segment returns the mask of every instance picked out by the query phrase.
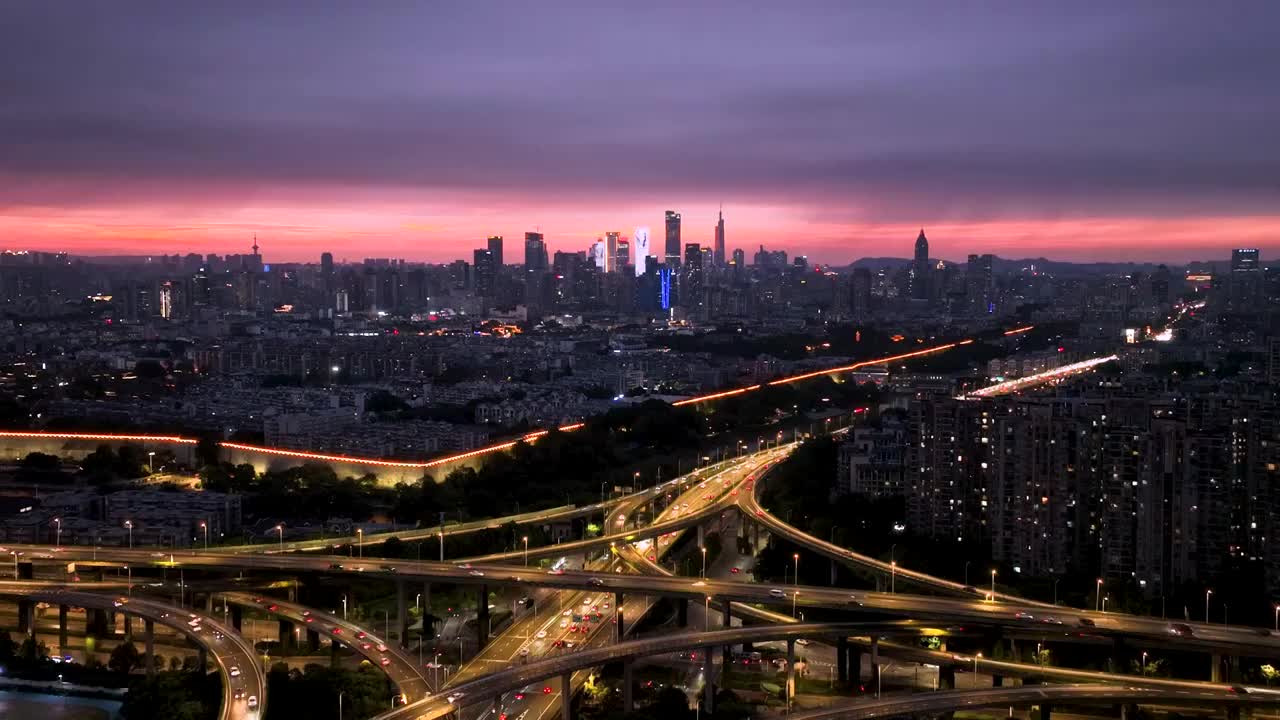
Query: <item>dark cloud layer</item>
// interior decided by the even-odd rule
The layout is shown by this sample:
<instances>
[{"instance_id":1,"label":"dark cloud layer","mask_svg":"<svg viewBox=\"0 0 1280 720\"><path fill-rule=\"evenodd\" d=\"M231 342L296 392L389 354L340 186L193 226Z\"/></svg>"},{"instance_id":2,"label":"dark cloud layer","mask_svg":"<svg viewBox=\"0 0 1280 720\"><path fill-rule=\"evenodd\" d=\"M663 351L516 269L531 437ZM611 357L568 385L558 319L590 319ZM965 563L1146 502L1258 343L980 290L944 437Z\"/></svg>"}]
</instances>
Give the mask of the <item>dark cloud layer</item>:
<instances>
[{"instance_id":1,"label":"dark cloud layer","mask_svg":"<svg viewBox=\"0 0 1280 720\"><path fill-rule=\"evenodd\" d=\"M342 186L658 196L736 197L826 205L837 214L844 201L890 220L942 206L981 217L1023 212L1082 214L1273 213L1280 191L1279 4L1271 2L1206 3L1176 0L1150 3L900 2L769 3L711 2L602 7L608 3L332 3L10 2L0 9L0 177L21 181L0 189L0 201L75 202L74 187L108 179L141 187Z\"/></svg>"}]
</instances>

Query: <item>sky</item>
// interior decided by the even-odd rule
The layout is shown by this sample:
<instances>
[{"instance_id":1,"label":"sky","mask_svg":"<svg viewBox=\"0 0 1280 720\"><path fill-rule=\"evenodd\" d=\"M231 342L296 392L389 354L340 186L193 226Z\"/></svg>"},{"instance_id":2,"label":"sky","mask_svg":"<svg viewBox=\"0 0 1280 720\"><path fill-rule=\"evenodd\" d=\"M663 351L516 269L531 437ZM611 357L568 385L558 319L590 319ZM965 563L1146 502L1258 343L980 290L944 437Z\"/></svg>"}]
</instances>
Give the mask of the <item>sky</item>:
<instances>
[{"instance_id":1,"label":"sky","mask_svg":"<svg viewBox=\"0 0 1280 720\"><path fill-rule=\"evenodd\" d=\"M683 241L711 244L717 211L723 207L729 249L781 248L819 262L844 263L860 257L908 256L922 226L936 257L958 259L971 252L1071 260L1221 260L1234 247L1261 247L1265 261L1280 254L1279 3L1268 0L1054 3L1033 1L685 2L378 2L56 3L16 0L0 5L0 247L105 254L247 252L255 233L268 261L315 260L323 250L350 261L372 256L441 261L464 257L495 233L517 249L525 231L541 229L553 250L581 250L606 231L649 226L656 246L667 208L683 213Z\"/></svg>"}]
</instances>

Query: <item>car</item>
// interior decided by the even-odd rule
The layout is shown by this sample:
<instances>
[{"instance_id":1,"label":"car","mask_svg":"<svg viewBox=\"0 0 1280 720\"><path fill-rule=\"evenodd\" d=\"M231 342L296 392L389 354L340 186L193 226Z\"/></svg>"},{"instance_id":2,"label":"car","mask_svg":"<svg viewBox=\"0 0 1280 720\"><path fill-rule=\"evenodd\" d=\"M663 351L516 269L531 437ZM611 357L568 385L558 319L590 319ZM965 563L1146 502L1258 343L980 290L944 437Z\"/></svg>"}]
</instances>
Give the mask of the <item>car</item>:
<instances>
[{"instance_id":1,"label":"car","mask_svg":"<svg viewBox=\"0 0 1280 720\"><path fill-rule=\"evenodd\" d=\"M308 624L310 624L314 622L314 618L309 616L305 617L304 618L304 622Z\"/></svg>"},{"instance_id":2,"label":"car","mask_svg":"<svg viewBox=\"0 0 1280 720\"><path fill-rule=\"evenodd\" d=\"M608 602L604 602L603 604L602 602L601 608L606 611L610 609L610 605Z\"/></svg>"},{"instance_id":3,"label":"car","mask_svg":"<svg viewBox=\"0 0 1280 720\"><path fill-rule=\"evenodd\" d=\"M740 569L736 567L732 567L730 570L731 575L732 574L738 574L740 573Z\"/></svg>"},{"instance_id":4,"label":"car","mask_svg":"<svg viewBox=\"0 0 1280 720\"><path fill-rule=\"evenodd\" d=\"M772 588L768 591L770 596L777 597L785 597L785 592L778 588Z\"/></svg>"},{"instance_id":5,"label":"car","mask_svg":"<svg viewBox=\"0 0 1280 720\"><path fill-rule=\"evenodd\" d=\"M343 565L339 563L329 563L329 570L338 570L340 571L345 569Z\"/></svg>"},{"instance_id":6,"label":"car","mask_svg":"<svg viewBox=\"0 0 1280 720\"><path fill-rule=\"evenodd\" d=\"M311 615L311 611L309 610L304 610L302 613L303 616L309 616Z\"/></svg>"},{"instance_id":7,"label":"car","mask_svg":"<svg viewBox=\"0 0 1280 720\"><path fill-rule=\"evenodd\" d=\"M247 705L248 709L252 710L258 708L258 698L254 695L250 695L247 700Z\"/></svg>"},{"instance_id":8,"label":"car","mask_svg":"<svg viewBox=\"0 0 1280 720\"><path fill-rule=\"evenodd\" d=\"M387 657L383 657L380 661L380 665L385 666L383 667L388 666L391 662L391 658Z\"/></svg>"},{"instance_id":9,"label":"car","mask_svg":"<svg viewBox=\"0 0 1280 720\"><path fill-rule=\"evenodd\" d=\"M796 639L796 644L802 646L808 646L811 642L807 639L803 638Z\"/></svg>"},{"instance_id":10,"label":"car","mask_svg":"<svg viewBox=\"0 0 1280 720\"><path fill-rule=\"evenodd\" d=\"M574 641L569 640L565 640L564 647L567 649L572 649L575 645Z\"/></svg>"},{"instance_id":11,"label":"car","mask_svg":"<svg viewBox=\"0 0 1280 720\"><path fill-rule=\"evenodd\" d=\"M1194 635L1193 629L1189 625L1182 623L1171 623L1168 628L1168 632L1173 635L1181 637Z\"/></svg>"},{"instance_id":12,"label":"car","mask_svg":"<svg viewBox=\"0 0 1280 720\"><path fill-rule=\"evenodd\" d=\"M463 564L459 564L456 566L459 570L460 569L468 570L472 568L472 565L469 563L461 563Z\"/></svg>"},{"instance_id":13,"label":"car","mask_svg":"<svg viewBox=\"0 0 1280 720\"><path fill-rule=\"evenodd\" d=\"M380 643L376 646L380 653L384 653L388 651L388 647L384 644Z\"/></svg>"},{"instance_id":14,"label":"car","mask_svg":"<svg viewBox=\"0 0 1280 720\"><path fill-rule=\"evenodd\" d=\"M271 612L276 612L278 609L278 605L276 604L271 604L266 608Z\"/></svg>"},{"instance_id":15,"label":"car","mask_svg":"<svg viewBox=\"0 0 1280 720\"><path fill-rule=\"evenodd\" d=\"M560 622L559 627L563 629L569 626L569 620L567 619L562 619Z\"/></svg>"},{"instance_id":16,"label":"car","mask_svg":"<svg viewBox=\"0 0 1280 720\"><path fill-rule=\"evenodd\" d=\"M245 698L247 693L242 689L237 689L233 694L233 699L237 700L241 700Z\"/></svg>"},{"instance_id":17,"label":"car","mask_svg":"<svg viewBox=\"0 0 1280 720\"><path fill-rule=\"evenodd\" d=\"M447 702L451 703L455 703L459 699L465 696L465 693L460 692L456 692L451 694L446 697Z\"/></svg>"},{"instance_id":18,"label":"car","mask_svg":"<svg viewBox=\"0 0 1280 720\"><path fill-rule=\"evenodd\" d=\"M229 669L229 675L232 677L238 677L242 674L238 666L231 666Z\"/></svg>"},{"instance_id":19,"label":"car","mask_svg":"<svg viewBox=\"0 0 1280 720\"><path fill-rule=\"evenodd\" d=\"M1077 619L1080 626L1092 628L1096 626L1095 622L1091 619L1086 617L1081 617Z\"/></svg>"},{"instance_id":20,"label":"car","mask_svg":"<svg viewBox=\"0 0 1280 720\"><path fill-rule=\"evenodd\" d=\"M599 578L593 577L588 581L590 585L600 587L604 585L604 581Z\"/></svg>"},{"instance_id":21,"label":"car","mask_svg":"<svg viewBox=\"0 0 1280 720\"><path fill-rule=\"evenodd\" d=\"M758 509L755 514L759 517L764 517L765 513L763 509Z\"/></svg>"},{"instance_id":22,"label":"car","mask_svg":"<svg viewBox=\"0 0 1280 720\"><path fill-rule=\"evenodd\" d=\"M1021 611L1015 614L1015 618L1019 620L1034 620L1034 616L1029 613Z\"/></svg>"},{"instance_id":23,"label":"car","mask_svg":"<svg viewBox=\"0 0 1280 720\"><path fill-rule=\"evenodd\" d=\"M572 615L572 610L564 610L562 613L563 616L568 617Z\"/></svg>"},{"instance_id":24,"label":"car","mask_svg":"<svg viewBox=\"0 0 1280 720\"><path fill-rule=\"evenodd\" d=\"M337 626L332 626L331 629L332 634L337 635L341 635L343 632L342 628Z\"/></svg>"},{"instance_id":25,"label":"car","mask_svg":"<svg viewBox=\"0 0 1280 720\"><path fill-rule=\"evenodd\" d=\"M383 572L396 573L397 571L397 567L390 565L381 565L380 568Z\"/></svg>"},{"instance_id":26,"label":"car","mask_svg":"<svg viewBox=\"0 0 1280 720\"><path fill-rule=\"evenodd\" d=\"M1062 620L1054 616L1045 616L1041 621L1047 624L1063 625L1064 623Z\"/></svg>"},{"instance_id":27,"label":"car","mask_svg":"<svg viewBox=\"0 0 1280 720\"><path fill-rule=\"evenodd\" d=\"M553 692L550 686L544 686L541 692L545 695L549 695Z\"/></svg>"},{"instance_id":28,"label":"car","mask_svg":"<svg viewBox=\"0 0 1280 720\"><path fill-rule=\"evenodd\" d=\"M559 639L558 639L554 641L553 642L551 646L554 648L560 647L563 645L563 641Z\"/></svg>"},{"instance_id":29,"label":"car","mask_svg":"<svg viewBox=\"0 0 1280 720\"><path fill-rule=\"evenodd\" d=\"M565 570L557 568L552 568L547 571L547 574L552 575L563 575Z\"/></svg>"},{"instance_id":30,"label":"car","mask_svg":"<svg viewBox=\"0 0 1280 720\"><path fill-rule=\"evenodd\" d=\"M579 630L579 625L575 624L570 625L568 629L568 632L573 633L577 633Z\"/></svg>"},{"instance_id":31,"label":"car","mask_svg":"<svg viewBox=\"0 0 1280 720\"><path fill-rule=\"evenodd\" d=\"M863 602L856 594L851 594L849 597L849 604L859 606L863 606Z\"/></svg>"},{"instance_id":32,"label":"car","mask_svg":"<svg viewBox=\"0 0 1280 720\"><path fill-rule=\"evenodd\" d=\"M484 572L479 570L473 570L469 571L470 576L479 577L484 577Z\"/></svg>"},{"instance_id":33,"label":"car","mask_svg":"<svg viewBox=\"0 0 1280 720\"><path fill-rule=\"evenodd\" d=\"M522 691L518 691L513 694L513 699L519 701L525 699L525 693Z\"/></svg>"},{"instance_id":34,"label":"car","mask_svg":"<svg viewBox=\"0 0 1280 720\"><path fill-rule=\"evenodd\" d=\"M122 596L114 599L113 604L114 607L120 607L128 603L129 599L126 597Z\"/></svg>"},{"instance_id":35,"label":"car","mask_svg":"<svg viewBox=\"0 0 1280 720\"><path fill-rule=\"evenodd\" d=\"M540 630L534 635L538 639L545 639L547 636L547 630Z\"/></svg>"},{"instance_id":36,"label":"car","mask_svg":"<svg viewBox=\"0 0 1280 720\"><path fill-rule=\"evenodd\" d=\"M367 642L361 644L361 649L367 651L371 650L372 646L372 644Z\"/></svg>"},{"instance_id":37,"label":"car","mask_svg":"<svg viewBox=\"0 0 1280 720\"><path fill-rule=\"evenodd\" d=\"M526 647L521 647L518 653L521 657L527 657L530 653L530 649Z\"/></svg>"},{"instance_id":38,"label":"car","mask_svg":"<svg viewBox=\"0 0 1280 720\"><path fill-rule=\"evenodd\" d=\"M366 639L367 637L367 633L363 631L358 631L356 635L357 639L362 640Z\"/></svg>"}]
</instances>

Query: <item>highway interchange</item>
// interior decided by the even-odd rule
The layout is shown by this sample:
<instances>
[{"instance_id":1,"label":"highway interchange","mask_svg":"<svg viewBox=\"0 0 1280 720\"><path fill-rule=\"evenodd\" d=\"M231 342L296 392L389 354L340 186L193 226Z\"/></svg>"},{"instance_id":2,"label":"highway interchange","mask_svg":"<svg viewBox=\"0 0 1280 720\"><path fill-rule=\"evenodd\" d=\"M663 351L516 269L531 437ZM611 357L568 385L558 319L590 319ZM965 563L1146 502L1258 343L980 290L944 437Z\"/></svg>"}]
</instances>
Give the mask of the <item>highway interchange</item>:
<instances>
[{"instance_id":1,"label":"highway interchange","mask_svg":"<svg viewBox=\"0 0 1280 720\"><path fill-rule=\"evenodd\" d=\"M529 593L555 593L555 599L520 617L449 682L449 692L428 697L433 679L398 649L364 654L389 673L409 704L383 717L437 717L456 692L499 706L530 700L518 716L524 720L541 720L563 699L558 688L521 693L531 682L593 667L606 660L647 654L639 643L657 643L669 652L677 636L691 647L712 647L727 642L711 633L686 632L666 635L666 644L655 638L619 643L611 620L621 608L625 628L633 626L656 596L734 602L733 613L778 621L793 607L835 608L860 618L904 618L922 627L971 622L1012 632L1031 631L1042 635L1140 638L1192 649L1270 657L1280 654L1280 638L1265 630L1224 625L1184 624L1190 631L1173 633L1169 621L1112 613L1098 613L1032 602L998 593L994 597L963 585L894 567L811 537L779 521L760 507L754 492L765 466L789 452L785 445L722 464L717 468L604 504L609 510L604 537L529 550L529 559L604 553L584 570L526 568L522 552L447 562L363 560L306 553L265 553L266 547L156 554L152 549L16 546L7 549L38 565L64 563L277 571L472 585L525 587ZM729 510L795 543L840 561L959 596L951 598L806 586L775 586L658 574L660 556L680 532L707 522ZM209 617L201 619L209 633L183 631L209 649L228 683L223 717L250 717L248 695L265 705L265 687L251 647ZM308 614L351 638L368 631L300 605L273 600L276 615L303 623ZM43 581L24 588L10 583L4 594L59 595L50 601L81 606L110 597L94 593L52 589ZM182 630L185 623L172 624L188 612L135 596L126 610ZM1225 686L1173 681L1168 693L1195 692L1200 700L1217 703ZM641 508L682 489L653 524L630 528ZM734 630L835 635L840 627L796 624ZM1113 683L1108 692L1132 678L1087 672L1084 687L1097 689L1097 675ZM1156 699L1161 689L1144 683L1135 702ZM504 519L453 530L466 533L508 521ZM263 605L249 595L231 595L236 602ZM957 697L957 703L987 702L991 697ZM422 538L439 534L441 529L417 531ZM1019 674L1015 667L1003 669L1010 677ZM230 667L241 668L235 679L229 676Z\"/></svg>"}]
</instances>

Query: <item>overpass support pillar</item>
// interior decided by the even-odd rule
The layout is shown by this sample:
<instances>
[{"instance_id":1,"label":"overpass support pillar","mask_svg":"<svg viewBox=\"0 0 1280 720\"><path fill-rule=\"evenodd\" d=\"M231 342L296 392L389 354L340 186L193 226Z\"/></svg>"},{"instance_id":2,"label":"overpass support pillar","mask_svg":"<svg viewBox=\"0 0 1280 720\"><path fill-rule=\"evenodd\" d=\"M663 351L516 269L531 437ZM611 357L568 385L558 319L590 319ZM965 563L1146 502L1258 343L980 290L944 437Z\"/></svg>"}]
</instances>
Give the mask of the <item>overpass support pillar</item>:
<instances>
[{"instance_id":1,"label":"overpass support pillar","mask_svg":"<svg viewBox=\"0 0 1280 720\"><path fill-rule=\"evenodd\" d=\"M715 691L714 674L713 651L713 647L705 647L704 652L704 690L703 707L709 714L714 713L714 701Z\"/></svg>"},{"instance_id":2,"label":"overpass support pillar","mask_svg":"<svg viewBox=\"0 0 1280 720\"><path fill-rule=\"evenodd\" d=\"M625 632L623 608L624 596L622 592L615 592L615 620L616 624L615 639L618 642L622 642L624 637Z\"/></svg>"},{"instance_id":3,"label":"overpass support pillar","mask_svg":"<svg viewBox=\"0 0 1280 720\"><path fill-rule=\"evenodd\" d=\"M1050 720L1052 715L1052 708L1050 704L1042 703L1039 708L1040 712L1039 720Z\"/></svg>"},{"instance_id":4,"label":"overpass support pillar","mask_svg":"<svg viewBox=\"0 0 1280 720\"><path fill-rule=\"evenodd\" d=\"M67 618L69 607L66 605L58 605L59 651L60 653L65 655L68 642L68 635Z\"/></svg>"},{"instance_id":5,"label":"overpass support pillar","mask_svg":"<svg viewBox=\"0 0 1280 720\"><path fill-rule=\"evenodd\" d=\"M623 676L622 680L623 688L623 712L628 714L634 712L633 665L633 660L627 659L623 661Z\"/></svg>"},{"instance_id":6,"label":"overpass support pillar","mask_svg":"<svg viewBox=\"0 0 1280 720\"><path fill-rule=\"evenodd\" d=\"M705 533L704 526L700 523L697 527L697 546L701 548L705 547Z\"/></svg>"},{"instance_id":7,"label":"overpass support pillar","mask_svg":"<svg viewBox=\"0 0 1280 720\"><path fill-rule=\"evenodd\" d=\"M132 616L126 613L123 617L124 634L126 638L132 638Z\"/></svg>"},{"instance_id":8,"label":"overpass support pillar","mask_svg":"<svg viewBox=\"0 0 1280 720\"><path fill-rule=\"evenodd\" d=\"M677 602L677 623L680 628L688 628L688 610L689 602L687 598L680 598Z\"/></svg>"},{"instance_id":9,"label":"overpass support pillar","mask_svg":"<svg viewBox=\"0 0 1280 720\"><path fill-rule=\"evenodd\" d=\"M731 603L726 599L722 601L722 627L730 630L732 621L731 610ZM727 644L722 647L722 656L721 663L724 673L731 666L731 658L730 660L732 646Z\"/></svg>"},{"instance_id":10,"label":"overpass support pillar","mask_svg":"<svg viewBox=\"0 0 1280 720\"><path fill-rule=\"evenodd\" d=\"M196 671L203 676L206 672L208 659L207 658L207 651L203 646L197 647L197 662Z\"/></svg>"},{"instance_id":11,"label":"overpass support pillar","mask_svg":"<svg viewBox=\"0 0 1280 720\"><path fill-rule=\"evenodd\" d=\"M26 598L20 598L18 601L18 628L20 633L25 634L34 634L34 602Z\"/></svg>"},{"instance_id":12,"label":"overpass support pillar","mask_svg":"<svg viewBox=\"0 0 1280 720\"><path fill-rule=\"evenodd\" d=\"M422 631L420 636L421 640L435 637L435 632L434 625L428 625L427 619L431 614L431 582L423 582L421 608L422 613L420 617L422 621L423 625Z\"/></svg>"},{"instance_id":13,"label":"overpass support pillar","mask_svg":"<svg viewBox=\"0 0 1280 720\"><path fill-rule=\"evenodd\" d=\"M1003 676L994 674L992 676L992 687L1003 687Z\"/></svg>"},{"instance_id":14,"label":"overpass support pillar","mask_svg":"<svg viewBox=\"0 0 1280 720\"><path fill-rule=\"evenodd\" d=\"M1227 658L1227 678L1229 682L1237 683L1242 681L1240 657L1237 655L1232 655Z\"/></svg>"},{"instance_id":15,"label":"overpass support pillar","mask_svg":"<svg viewBox=\"0 0 1280 720\"><path fill-rule=\"evenodd\" d=\"M483 648L487 643L489 635L489 624L490 620L489 607L489 594L487 585L481 585L479 590L477 602L477 632L478 650Z\"/></svg>"},{"instance_id":16,"label":"overpass support pillar","mask_svg":"<svg viewBox=\"0 0 1280 720\"><path fill-rule=\"evenodd\" d=\"M32 580L34 576L33 562L19 562L17 568L17 579L22 580Z\"/></svg>"},{"instance_id":17,"label":"overpass support pillar","mask_svg":"<svg viewBox=\"0 0 1280 720\"><path fill-rule=\"evenodd\" d=\"M794 669L795 661L795 639L788 639L786 644L787 650L787 661L785 687L786 708L790 711L795 693L795 673Z\"/></svg>"},{"instance_id":18,"label":"overpass support pillar","mask_svg":"<svg viewBox=\"0 0 1280 720\"><path fill-rule=\"evenodd\" d=\"M561 720L572 720L572 687L571 683L572 677L572 672L567 672L561 675Z\"/></svg>"},{"instance_id":19,"label":"overpass support pillar","mask_svg":"<svg viewBox=\"0 0 1280 720\"><path fill-rule=\"evenodd\" d=\"M842 686L848 684L849 680L849 670L848 655L849 649L847 639L843 635L837 638L836 651L837 682Z\"/></svg>"},{"instance_id":20,"label":"overpass support pillar","mask_svg":"<svg viewBox=\"0 0 1280 720\"><path fill-rule=\"evenodd\" d=\"M1219 683L1223 681L1222 672L1222 657L1218 654L1211 654L1211 675L1210 680L1215 683Z\"/></svg>"},{"instance_id":21,"label":"overpass support pillar","mask_svg":"<svg viewBox=\"0 0 1280 720\"><path fill-rule=\"evenodd\" d=\"M408 648L408 638L409 616L407 608L407 598L408 594L406 581L402 579L396 581L396 591L397 613L396 617L399 642L400 646L404 648Z\"/></svg>"},{"instance_id":22,"label":"overpass support pillar","mask_svg":"<svg viewBox=\"0 0 1280 720\"><path fill-rule=\"evenodd\" d=\"M213 607L214 597L213 593L206 593L204 596L204 610L207 615L211 615L214 609Z\"/></svg>"},{"instance_id":23,"label":"overpass support pillar","mask_svg":"<svg viewBox=\"0 0 1280 720\"><path fill-rule=\"evenodd\" d=\"M951 690L956 688L956 671L954 666L940 666L938 673L938 682L939 690Z\"/></svg>"},{"instance_id":24,"label":"overpass support pillar","mask_svg":"<svg viewBox=\"0 0 1280 720\"><path fill-rule=\"evenodd\" d=\"M278 622L278 636L282 654L286 654L295 648L294 627L293 623L285 619L280 619Z\"/></svg>"},{"instance_id":25,"label":"overpass support pillar","mask_svg":"<svg viewBox=\"0 0 1280 720\"><path fill-rule=\"evenodd\" d=\"M144 619L144 664L146 669L146 673L149 677L154 675L155 671L154 640L154 622L150 619Z\"/></svg>"},{"instance_id":26,"label":"overpass support pillar","mask_svg":"<svg viewBox=\"0 0 1280 720\"><path fill-rule=\"evenodd\" d=\"M833 558L830 561L830 575L829 584L833 587L837 585L837 575L838 567L836 562Z\"/></svg>"},{"instance_id":27,"label":"overpass support pillar","mask_svg":"<svg viewBox=\"0 0 1280 720\"><path fill-rule=\"evenodd\" d=\"M238 605L229 606L231 624L234 629L238 633L242 631L243 619L243 608Z\"/></svg>"},{"instance_id":28,"label":"overpass support pillar","mask_svg":"<svg viewBox=\"0 0 1280 720\"><path fill-rule=\"evenodd\" d=\"M869 681L876 686L876 692L878 698L881 678L881 670L879 660L879 638L872 638L870 652L870 676Z\"/></svg>"},{"instance_id":29,"label":"overpass support pillar","mask_svg":"<svg viewBox=\"0 0 1280 720\"><path fill-rule=\"evenodd\" d=\"M330 638L330 667L337 667L339 663L339 641L335 638Z\"/></svg>"},{"instance_id":30,"label":"overpass support pillar","mask_svg":"<svg viewBox=\"0 0 1280 720\"><path fill-rule=\"evenodd\" d=\"M309 628L307 630L307 636L308 648L310 652L316 652L319 648L320 637L318 632Z\"/></svg>"}]
</instances>

